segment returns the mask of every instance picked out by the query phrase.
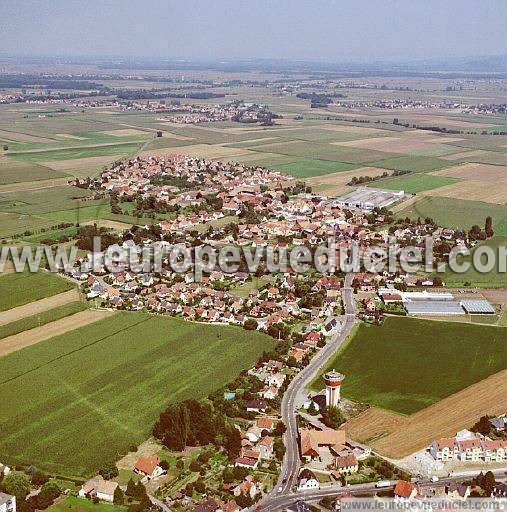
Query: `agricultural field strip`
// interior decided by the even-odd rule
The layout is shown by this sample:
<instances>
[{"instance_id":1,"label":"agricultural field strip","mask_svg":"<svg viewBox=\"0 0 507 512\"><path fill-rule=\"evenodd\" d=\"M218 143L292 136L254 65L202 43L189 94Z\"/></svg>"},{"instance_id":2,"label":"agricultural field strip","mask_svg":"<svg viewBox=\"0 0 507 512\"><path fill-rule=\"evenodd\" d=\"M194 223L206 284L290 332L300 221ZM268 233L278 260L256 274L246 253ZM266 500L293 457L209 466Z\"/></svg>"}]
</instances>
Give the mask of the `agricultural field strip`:
<instances>
[{"instance_id":1,"label":"agricultural field strip","mask_svg":"<svg viewBox=\"0 0 507 512\"><path fill-rule=\"evenodd\" d=\"M74 301L79 300L79 294L76 288L71 290L48 297L0 312L0 325L5 325L18 320L47 311L54 308ZM0 280L0 289L1 287L1 278Z\"/></svg>"},{"instance_id":2,"label":"agricultural field strip","mask_svg":"<svg viewBox=\"0 0 507 512\"><path fill-rule=\"evenodd\" d=\"M86 310L72 314L37 327L0 339L0 357L3 357L11 353L25 348L43 341L87 325L113 315L117 313L112 311L99 311L86 309Z\"/></svg>"},{"instance_id":3,"label":"agricultural field strip","mask_svg":"<svg viewBox=\"0 0 507 512\"><path fill-rule=\"evenodd\" d=\"M14 335L54 321L87 309L87 305L83 302L75 301L39 313L31 316L25 317L16 321L6 324L0 326L0 340Z\"/></svg>"}]
</instances>

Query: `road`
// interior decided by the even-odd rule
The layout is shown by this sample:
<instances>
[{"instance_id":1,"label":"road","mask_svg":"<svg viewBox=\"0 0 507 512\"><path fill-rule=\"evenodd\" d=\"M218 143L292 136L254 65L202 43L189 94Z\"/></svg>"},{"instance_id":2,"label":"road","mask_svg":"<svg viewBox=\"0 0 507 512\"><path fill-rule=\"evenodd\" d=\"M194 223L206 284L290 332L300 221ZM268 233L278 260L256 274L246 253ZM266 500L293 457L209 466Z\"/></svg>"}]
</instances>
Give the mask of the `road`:
<instances>
[{"instance_id":1,"label":"road","mask_svg":"<svg viewBox=\"0 0 507 512\"><path fill-rule=\"evenodd\" d=\"M375 483L371 483L352 485L345 487L338 484L323 485L320 489L314 489L306 491L291 492L285 493L276 493L270 496L269 500L265 500L261 503L263 512L273 512L285 509L296 501L301 500L309 503L318 501L327 496L335 496L344 492L356 495L372 494L377 491L394 490L395 484L378 489ZM453 482L461 482L471 477L462 477L445 478L435 482L426 481L418 484L421 489L430 488L443 487ZM505 474L503 470L492 471L499 482L505 480Z\"/></svg>"},{"instance_id":2,"label":"road","mask_svg":"<svg viewBox=\"0 0 507 512\"><path fill-rule=\"evenodd\" d=\"M264 509L273 510L280 510L282 500L285 504L284 497L291 496L291 503L296 498L291 492L291 486L295 485L300 466L300 461L298 441L297 418L296 412L306 397L306 387L316 376L330 358L347 338L356 322L356 309L354 295L352 287L353 274L347 274L342 292L342 297L345 310L345 321L342 329L312 358L310 362L292 381L283 396L281 407L281 416L286 428L284 440L286 450L282 465L280 476L277 483L271 492L264 497L259 503Z\"/></svg>"}]
</instances>

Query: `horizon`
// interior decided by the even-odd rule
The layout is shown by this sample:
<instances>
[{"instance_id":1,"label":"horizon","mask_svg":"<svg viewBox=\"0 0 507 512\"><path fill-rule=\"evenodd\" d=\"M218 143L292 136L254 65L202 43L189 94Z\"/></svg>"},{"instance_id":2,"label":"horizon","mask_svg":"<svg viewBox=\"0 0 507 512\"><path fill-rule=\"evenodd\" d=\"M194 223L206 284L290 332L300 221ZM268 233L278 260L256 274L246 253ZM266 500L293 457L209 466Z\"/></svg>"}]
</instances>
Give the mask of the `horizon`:
<instances>
[{"instance_id":1,"label":"horizon","mask_svg":"<svg viewBox=\"0 0 507 512\"><path fill-rule=\"evenodd\" d=\"M20 56L79 56L88 57L121 56L125 58L157 58L195 60L241 60L266 59L311 62L346 63L396 62L472 58L507 54L507 42L503 36L503 21L507 15L507 4L499 0L488 0L478 5L472 0L452 0L443 4L435 0L419 4L388 0L380 5L372 0L346 1L323 1L313 4L283 0L274 6L263 0L250 7L245 1L239 4L226 0L220 0L209 5L194 1L187 2L152 0L143 6L144 17L139 16L138 6L133 0L101 2L91 0L84 11L77 0L65 2L58 1L49 6L31 0L20 5L9 0L4 2L0 29L0 45L5 53Z\"/></svg>"}]
</instances>

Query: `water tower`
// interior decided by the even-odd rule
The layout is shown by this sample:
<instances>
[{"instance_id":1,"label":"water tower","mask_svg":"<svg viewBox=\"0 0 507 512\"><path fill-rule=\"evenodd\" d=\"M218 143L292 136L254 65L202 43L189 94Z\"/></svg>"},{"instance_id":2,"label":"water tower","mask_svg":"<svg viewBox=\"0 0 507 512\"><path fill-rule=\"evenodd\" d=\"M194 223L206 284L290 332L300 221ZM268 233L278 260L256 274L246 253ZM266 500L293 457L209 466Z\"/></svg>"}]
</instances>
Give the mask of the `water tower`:
<instances>
[{"instance_id":1,"label":"water tower","mask_svg":"<svg viewBox=\"0 0 507 512\"><path fill-rule=\"evenodd\" d=\"M345 377L343 374L339 373L334 370L328 372L324 375L324 379L326 386L326 406L336 407L340 400L340 390L341 384Z\"/></svg>"}]
</instances>

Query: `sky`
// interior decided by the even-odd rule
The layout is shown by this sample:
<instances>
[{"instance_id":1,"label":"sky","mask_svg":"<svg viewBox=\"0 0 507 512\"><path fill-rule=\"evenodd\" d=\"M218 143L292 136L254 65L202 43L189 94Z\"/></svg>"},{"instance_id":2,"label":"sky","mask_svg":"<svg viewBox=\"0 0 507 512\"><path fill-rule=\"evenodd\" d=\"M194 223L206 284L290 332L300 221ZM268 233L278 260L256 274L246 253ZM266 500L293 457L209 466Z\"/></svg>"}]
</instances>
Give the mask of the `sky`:
<instances>
[{"instance_id":1,"label":"sky","mask_svg":"<svg viewBox=\"0 0 507 512\"><path fill-rule=\"evenodd\" d=\"M507 0L201 0L0 0L0 53L20 55L119 56L177 58L205 60L264 58L337 62L407 61L411 60L507 54L506 22L507 18Z\"/></svg>"}]
</instances>

